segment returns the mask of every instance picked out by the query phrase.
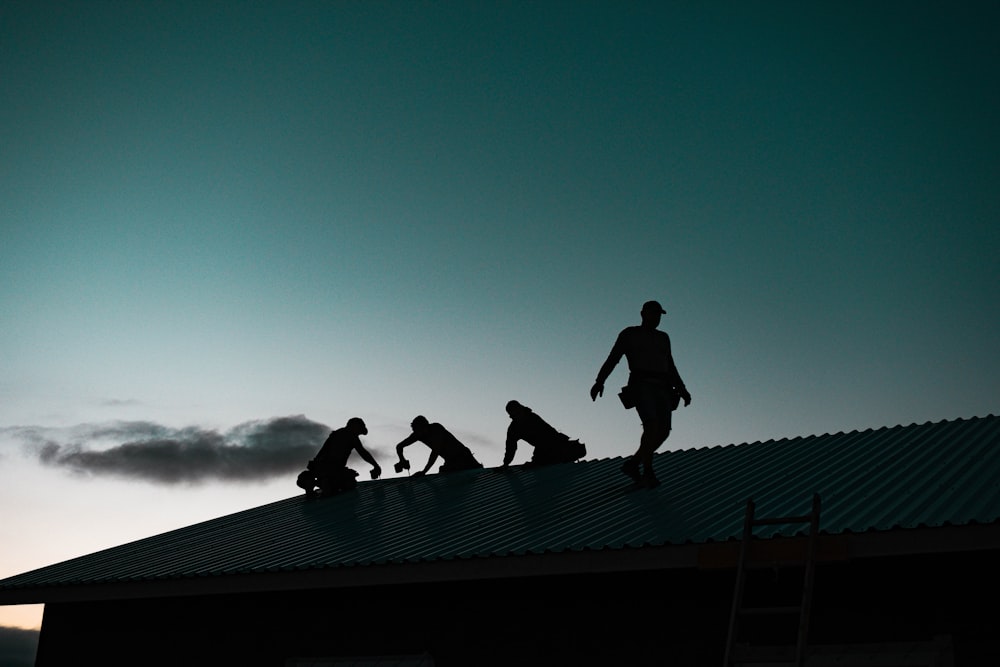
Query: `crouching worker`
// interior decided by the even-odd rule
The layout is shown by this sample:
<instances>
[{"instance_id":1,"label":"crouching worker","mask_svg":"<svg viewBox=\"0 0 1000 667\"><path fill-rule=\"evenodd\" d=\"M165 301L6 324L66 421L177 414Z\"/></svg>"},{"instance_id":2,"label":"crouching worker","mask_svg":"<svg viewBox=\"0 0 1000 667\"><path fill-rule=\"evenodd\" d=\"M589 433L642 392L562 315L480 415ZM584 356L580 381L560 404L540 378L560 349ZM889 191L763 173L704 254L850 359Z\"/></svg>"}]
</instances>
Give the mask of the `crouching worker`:
<instances>
[{"instance_id":1,"label":"crouching worker","mask_svg":"<svg viewBox=\"0 0 1000 667\"><path fill-rule=\"evenodd\" d=\"M409 461L404 456L404 448L419 441L428 446L431 451L429 458L423 470L413 474L414 477L425 475L440 457L445 460L438 471L444 473L483 467L468 448L439 423L431 423L423 416L418 415L411 422L412 434L397 444L396 449L399 460L395 465L397 473L410 467Z\"/></svg>"},{"instance_id":2,"label":"crouching worker","mask_svg":"<svg viewBox=\"0 0 1000 667\"><path fill-rule=\"evenodd\" d=\"M506 438L505 454L503 462L504 467L509 466L515 455L519 439L535 447L529 465L544 465L557 463L572 462L587 455L585 445L578 440L573 440L550 425L530 409L514 399L506 404L506 410L511 419Z\"/></svg>"},{"instance_id":3,"label":"crouching worker","mask_svg":"<svg viewBox=\"0 0 1000 667\"><path fill-rule=\"evenodd\" d=\"M368 430L362 419L354 417L342 428L332 431L318 453L307 465L307 469L298 476L297 485L304 489L309 496L316 495L317 489L323 495L331 495L341 491L356 488L358 472L346 466L347 462L352 452L356 452L372 466L371 475L372 479L377 479L381 473L381 468L370 452L361 443L359 436L368 434Z\"/></svg>"}]
</instances>

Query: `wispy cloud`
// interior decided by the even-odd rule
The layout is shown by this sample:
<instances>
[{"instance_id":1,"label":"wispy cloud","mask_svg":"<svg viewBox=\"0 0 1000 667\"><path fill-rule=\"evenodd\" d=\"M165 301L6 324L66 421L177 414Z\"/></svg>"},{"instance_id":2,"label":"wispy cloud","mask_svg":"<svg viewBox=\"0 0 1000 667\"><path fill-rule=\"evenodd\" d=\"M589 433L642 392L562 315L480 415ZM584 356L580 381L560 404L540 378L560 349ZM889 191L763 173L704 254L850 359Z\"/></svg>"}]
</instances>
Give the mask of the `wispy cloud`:
<instances>
[{"instance_id":1,"label":"wispy cloud","mask_svg":"<svg viewBox=\"0 0 1000 667\"><path fill-rule=\"evenodd\" d=\"M317 452L331 428L298 415L243 423L225 432L197 427L173 428L146 421L119 421L100 424L86 424L62 430L27 427L2 429L9 435L21 440L38 460L47 465L63 468L85 476L114 476L148 481L161 484L198 483L211 479L237 482L256 481L297 473Z\"/></svg>"},{"instance_id":2,"label":"wispy cloud","mask_svg":"<svg viewBox=\"0 0 1000 667\"><path fill-rule=\"evenodd\" d=\"M133 399L126 399L110 398L99 402L102 407L122 408L125 407L137 407L143 405L140 401Z\"/></svg>"},{"instance_id":3,"label":"wispy cloud","mask_svg":"<svg viewBox=\"0 0 1000 667\"><path fill-rule=\"evenodd\" d=\"M496 440L471 431L463 430L452 432L460 441L475 452L481 449L488 449L492 450L498 448L498 444Z\"/></svg>"}]
</instances>

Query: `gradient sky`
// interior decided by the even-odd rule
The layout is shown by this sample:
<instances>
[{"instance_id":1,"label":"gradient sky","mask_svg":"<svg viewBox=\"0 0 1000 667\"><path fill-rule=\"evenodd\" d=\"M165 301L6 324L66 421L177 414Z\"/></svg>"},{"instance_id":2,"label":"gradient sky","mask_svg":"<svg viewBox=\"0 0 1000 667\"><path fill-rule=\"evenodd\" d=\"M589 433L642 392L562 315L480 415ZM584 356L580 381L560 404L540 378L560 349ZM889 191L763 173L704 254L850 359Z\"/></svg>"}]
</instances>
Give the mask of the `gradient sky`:
<instances>
[{"instance_id":1,"label":"gradient sky","mask_svg":"<svg viewBox=\"0 0 1000 667\"><path fill-rule=\"evenodd\" d=\"M638 323L641 303L657 298L693 403L677 412L667 450L997 414L1000 261L1000 4L991 2L231 2L5 2L0 13L0 577L295 494L294 472L254 462L269 442L297 460L320 446L324 432L360 415L370 426L365 442L385 463L417 413L446 425L489 467L502 462L506 400L516 398L588 447L590 459L628 454L638 445L639 423L614 397L628 373L621 364L595 404L588 391L620 328ZM40 608L0 607L0 625L37 626ZM237 456L244 472L204 464L218 451ZM133 442L133 467L107 464ZM171 478L156 461L178 467Z\"/></svg>"}]
</instances>

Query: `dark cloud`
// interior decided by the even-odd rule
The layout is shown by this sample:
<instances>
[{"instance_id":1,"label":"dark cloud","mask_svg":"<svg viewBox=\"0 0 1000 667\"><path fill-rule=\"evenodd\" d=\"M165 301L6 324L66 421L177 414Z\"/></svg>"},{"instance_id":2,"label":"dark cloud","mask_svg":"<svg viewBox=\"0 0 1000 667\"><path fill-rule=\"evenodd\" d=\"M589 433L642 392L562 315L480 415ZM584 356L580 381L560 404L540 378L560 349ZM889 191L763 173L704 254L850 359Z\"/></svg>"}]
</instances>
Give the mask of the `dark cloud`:
<instances>
[{"instance_id":1,"label":"dark cloud","mask_svg":"<svg viewBox=\"0 0 1000 667\"><path fill-rule=\"evenodd\" d=\"M81 425L62 433L32 428L19 428L12 433L28 444L38 460L45 464L64 468L83 475L124 477L164 484L197 483L212 479L227 481L255 481L298 473L316 452L330 431L330 427L299 415L243 423L224 433L198 427L177 429L142 421Z\"/></svg>"},{"instance_id":2,"label":"dark cloud","mask_svg":"<svg viewBox=\"0 0 1000 667\"><path fill-rule=\"evenodd\" d=\"M34 665L39 637L39 631L0 626L0 665L7 667L30 667Z\"/></svg>"},{"instance_id":3,"label":"dark cloud","mask_svg":"<svg viewBox=\"0 0 1000 667\"><path fill-rule=\"evenodd\" d=\"M127 478L162 484L196 484L212 480L235 482L250 482L297 474L316 453L331 430L329 426L299 415L246 422L224 432L200 427L174 428L147 421L120 421L79 425L67 428L19 427L0 428L0 437L21 441L33 458L46 465L64 469L82 476ZM491 450L497 446L495 441L472 432L459 431L454 434L474 451ZM366 449L385 464L386 456L395 461L395 453L390 446L382 453L364 438ZM401 439L410 433L409 424L392 429L399 431Z\"/></svg>"}]
</instances>

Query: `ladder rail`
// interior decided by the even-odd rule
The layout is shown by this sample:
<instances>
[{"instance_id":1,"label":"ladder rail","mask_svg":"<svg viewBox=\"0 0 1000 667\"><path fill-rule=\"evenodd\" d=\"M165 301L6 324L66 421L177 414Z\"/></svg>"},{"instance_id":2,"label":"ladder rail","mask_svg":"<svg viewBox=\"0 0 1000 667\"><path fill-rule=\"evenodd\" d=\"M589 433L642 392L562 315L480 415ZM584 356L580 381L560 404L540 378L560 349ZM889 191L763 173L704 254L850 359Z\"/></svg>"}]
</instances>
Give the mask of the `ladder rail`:
<instances>
[{"instance_id":1,"label":"ladder rail","mask_svg":"<svg viewBox=\"0 0 1000 667\"><path fill-rule=\"evenodd\" d=\"M755 510L754 500L750 498L747 503L737 568L736 583L729 621L729 632L725 652L725 660L724 665L727 667L732 663L736 634L739 623L739 616L742 602L745 579L745 570L746 556L749 549L749 544L752 534Z\"/></svg>"},{"instance_id":2,"label":"ladder rail","mask_svg":"<svg viewBox=\"0 0 1000 667\"><path fill-rule=\"evenodd\" d=\"M798 635L796 649L796 665L803 665L805 657L805 648L808 636L813 590L813 585L815 570L815 561L819 530L820 500L818 493L813 493L810 526L810 533L808 543L808 552L806 558L803 586L802 609L799 620Z\"/></svg>"},{"instance_id":3,"label":"ladder rail","mask_svg":"<svg viewBox=\"0 0 1000 667\"><path fill-rule=\"evenodd\" d=\"M770 616L798 614L794 660L794 664L801 667L804 662L811 610L820 514L820 498L818 493L813 493L810 513L803 515L756 518L756 505L752 498L748 498L738 562L735 588L729 621L729 630L726 644L724 666L729 667L734 664L740 617L745 615ZM802 595L799 606L762 607L744 607L743 602L747 570L751 567L748 562L754 527L769 525L787 525L792 524L810 524L805 559L796 561L796 565L803 567Z\"/></svg>"}]
</instances>

